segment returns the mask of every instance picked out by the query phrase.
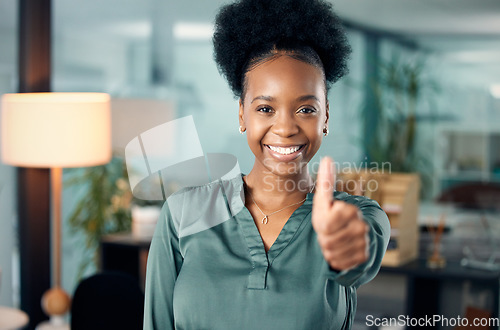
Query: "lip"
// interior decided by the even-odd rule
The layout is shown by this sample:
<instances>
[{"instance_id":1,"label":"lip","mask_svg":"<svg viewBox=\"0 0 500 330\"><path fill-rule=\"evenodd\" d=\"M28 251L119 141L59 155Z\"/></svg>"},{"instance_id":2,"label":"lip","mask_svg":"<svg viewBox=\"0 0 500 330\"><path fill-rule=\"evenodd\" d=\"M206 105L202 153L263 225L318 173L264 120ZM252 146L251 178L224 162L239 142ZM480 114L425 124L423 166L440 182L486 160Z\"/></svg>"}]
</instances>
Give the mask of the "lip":
<instances>
[{"instance_id":1,"label":"lip","mask_svg":"<svg viewBox=\"0 0 500 330\"><path fill-rule=\"evenodd\" d=\"M298 146L302 146L306 144L300 143L296 143L298 144L263 144L266 146L280 147L285 148Z\"/></svg>"},{"instance_id":2,"label":"lip","mask_svg":"<svg viewBox=\"0 0 500 330\"><path fill-rule=\"evenodd\" d=\"M264 144L265 148L270 155L277 160L283 162L288 162L293 160L297 158L301 155L305 148L306 144L288 144L284 145L278 144ZM274 151L269 148L269 145L276 147L288 148L289 147L300 146L300 148L296 151L292 153L285 155L279 153Z\"/></svg>"}]
</instances>

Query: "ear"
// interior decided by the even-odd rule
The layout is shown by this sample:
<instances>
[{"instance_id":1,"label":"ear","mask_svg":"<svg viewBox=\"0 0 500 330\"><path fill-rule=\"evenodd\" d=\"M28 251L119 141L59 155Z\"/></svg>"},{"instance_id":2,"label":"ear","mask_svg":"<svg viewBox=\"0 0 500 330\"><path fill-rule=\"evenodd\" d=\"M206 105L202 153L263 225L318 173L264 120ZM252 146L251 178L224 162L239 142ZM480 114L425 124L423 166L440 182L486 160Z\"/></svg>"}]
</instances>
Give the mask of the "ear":
<instances>
[{"instance_id":1,"label":"ear","mask_svg":"<svg viewBox=\"0 0 500 330\"><path fill-rule=\"evenodd\" d=\"M243 129L244 130L246 129L243 116L244 112L243 107L243 102L241 98L239 100L239 124Z\"/></svg>"},{"instance_id":2,"label":"ear","mask_svg":"<svg viewBox=\"0 0 500 330\"><path fill-rule=\"evenodd\" d=\"M326 116L325 125L327 128L329 121L329 102L327 99L326 104L326 108L325 106L326 112Z\"/></svg>"}]
</instances>

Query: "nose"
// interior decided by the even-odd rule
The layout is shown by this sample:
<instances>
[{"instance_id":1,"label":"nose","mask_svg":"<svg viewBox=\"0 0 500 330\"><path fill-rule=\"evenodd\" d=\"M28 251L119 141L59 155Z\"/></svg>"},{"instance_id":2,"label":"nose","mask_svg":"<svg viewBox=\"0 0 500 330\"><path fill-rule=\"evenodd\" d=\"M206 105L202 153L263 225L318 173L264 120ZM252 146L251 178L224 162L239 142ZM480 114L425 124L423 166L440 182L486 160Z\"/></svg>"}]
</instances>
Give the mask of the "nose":
<instances>
[{"instance_id":1,"label":"nose","mask_svg":"<svg viewBox=\"0 0 500 330\"><path fill-rule=\"evenodd\" d=\"M294 112L284 111L279 111L277 116L275 118L272 129L272 132L277 135L284 138L292 136L298 133L300 129L296 120Z\"/></svg>"}]
</instances>

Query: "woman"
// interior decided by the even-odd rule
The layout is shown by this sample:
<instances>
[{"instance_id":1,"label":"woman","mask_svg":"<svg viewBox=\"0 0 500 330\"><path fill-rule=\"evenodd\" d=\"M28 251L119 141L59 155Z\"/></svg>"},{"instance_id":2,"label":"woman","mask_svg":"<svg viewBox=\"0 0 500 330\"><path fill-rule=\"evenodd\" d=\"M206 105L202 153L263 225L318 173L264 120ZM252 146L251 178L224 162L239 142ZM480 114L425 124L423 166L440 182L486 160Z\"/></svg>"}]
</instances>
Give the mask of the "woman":
<instances>
[{"instance_id":1,"label":"woman","mask_svg":"<svg viewBox=\"0 0 500 330\"><path fill-rule=\"evenodd\" d=\"M346 60L350 51L338 19L332 12L329 5L321 0L243 0L222 8L217 18L214 40L216 62L239 100L239 131L246 135L249 146L255 156L255 163L249 174L200 186L184 189L170 197L164 205L149 254L146 286L145 329L347 329L351 327L356 307L356 288L375 276L387 245L390 231L387 217L375 201L334 191L334 170L330 159L325 158L321 163L316 184L309 173L307 164L319 149L323 136L328 134L329 108L327 93L329 86L346 72Z\"/></svg>"}]
</instances>

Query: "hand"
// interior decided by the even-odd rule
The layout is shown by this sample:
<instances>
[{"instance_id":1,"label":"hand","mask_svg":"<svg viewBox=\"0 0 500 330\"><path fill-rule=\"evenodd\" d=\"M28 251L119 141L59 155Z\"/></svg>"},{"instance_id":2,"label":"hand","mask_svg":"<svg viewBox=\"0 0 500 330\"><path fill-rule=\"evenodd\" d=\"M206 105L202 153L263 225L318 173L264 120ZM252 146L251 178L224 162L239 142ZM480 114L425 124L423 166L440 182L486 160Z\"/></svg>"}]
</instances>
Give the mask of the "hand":
<instances>
[{"instance_id":1,"label":"hand","mask_svg":"<svg viewBox=\"0 0 500 330\"><path fill-rule=\"evenodd\" d=\"M330 158L326 157L322 159L319 167L316 185L316 192L313 200L312 219L312 225L317 234L318 241L325 259L332 268L338 271L351 269L368 260L368 253L369 239L368 235L369 227L362 218L362 214L356 206L338 200L334 200L333 194L335 186L335 168L334 164Z\"/></svg>"}]
</instances>

